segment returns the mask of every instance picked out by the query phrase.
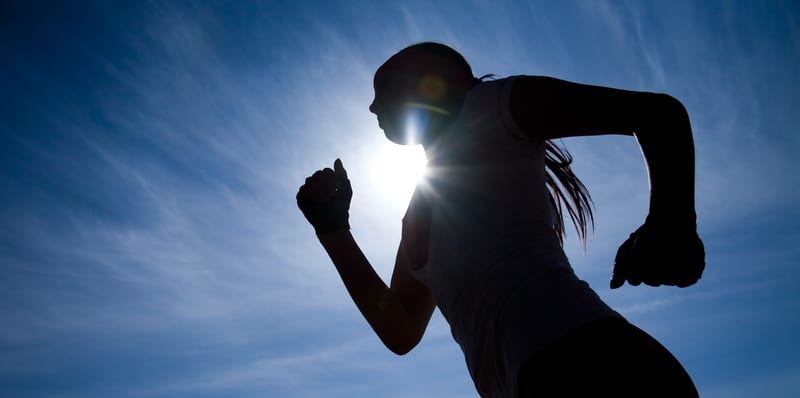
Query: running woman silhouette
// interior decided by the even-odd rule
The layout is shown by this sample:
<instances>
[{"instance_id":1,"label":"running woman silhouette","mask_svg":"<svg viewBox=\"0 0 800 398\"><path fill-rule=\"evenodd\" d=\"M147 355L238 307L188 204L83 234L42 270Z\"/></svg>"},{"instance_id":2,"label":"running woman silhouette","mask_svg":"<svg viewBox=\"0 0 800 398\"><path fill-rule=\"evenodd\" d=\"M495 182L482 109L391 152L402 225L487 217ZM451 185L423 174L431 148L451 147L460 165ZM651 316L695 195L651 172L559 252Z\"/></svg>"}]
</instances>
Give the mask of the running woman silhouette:
<instances>
[{"instance_id":1,"label":"running woman silhouette","mask_svg":"<svg viewBox=\"0 0 800 398\"><path fill-rule=\"evenodd\" d=\"M579 84L550 77L520 75L499 79L475 78L464 56L444 44L425 42L406 47L387 60L374 75L375 98L369 108L388 139L399 144L422 144L428 161L426 177L417 185L402 223L402 235L389 287L375 272L350 233L348 212L353 190L341 160L307 178L296 196L297 202L335 266L355 304L387 348L402 356L420 342L435 307L439 307L463 353L476 389L482 397L614 396L619 397L695 397L699 395L687 371L665 347L604 303L592 289L574 273L562 249L565 215L569 215L583 240L593 219L589 194L570 168L571 155L550 140L566 137L611 134L635 136L644 156L650 183L649 213L643 224L618 248L609 285L689 286L699 281L705 265L703 244L697 233L694 200L694 148L689 118L681 102L668 95Z\"/></svg>"}]
</instances>

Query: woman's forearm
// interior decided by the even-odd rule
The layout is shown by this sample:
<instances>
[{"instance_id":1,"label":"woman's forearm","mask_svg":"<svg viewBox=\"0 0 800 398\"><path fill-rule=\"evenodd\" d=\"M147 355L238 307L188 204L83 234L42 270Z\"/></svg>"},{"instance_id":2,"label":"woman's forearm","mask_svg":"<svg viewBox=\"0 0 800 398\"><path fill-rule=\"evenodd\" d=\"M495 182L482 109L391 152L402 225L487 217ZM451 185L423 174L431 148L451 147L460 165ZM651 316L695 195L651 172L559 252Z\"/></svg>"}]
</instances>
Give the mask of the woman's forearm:
<instances>
[{"instance_id":1,"label":"woman's forearm","mask_svg":"<svg viewBox=\"0 0 800 398\"><path fill-rule=\"evenodd\" d=\"M635 134L640 146L647 165L651 193L650 202L650 216L664 218L671 222L695 222L695 184L694 147L691 128L688 115L682 104L671 96L661 94L657 96L655 110Z\"/></svg>"},{"instance_id":2,"label":"woman's forearm","mask_svg":"<svg viewBox=\"0 0 800 398\"><path fill-rule=\"evenodd\" d=\"M375 271L357 244L349 231L344 230L325 234L318 235L319 239L335 266L349 294L364 317L384 344L392 351L401 355L409 351L419 341L409 329L409 319L407 311L395 297L391 290Z\"/></svg>"}]
</instances>

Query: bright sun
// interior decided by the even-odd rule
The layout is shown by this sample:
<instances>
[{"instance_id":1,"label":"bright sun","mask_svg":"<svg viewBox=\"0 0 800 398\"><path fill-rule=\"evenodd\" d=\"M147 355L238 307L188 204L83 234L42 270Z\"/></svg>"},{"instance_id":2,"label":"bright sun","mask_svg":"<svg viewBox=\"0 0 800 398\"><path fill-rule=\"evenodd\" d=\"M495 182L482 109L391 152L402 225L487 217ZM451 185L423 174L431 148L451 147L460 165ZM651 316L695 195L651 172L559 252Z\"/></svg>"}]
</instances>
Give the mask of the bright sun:
<instances>
[{"instance_id":1,"label":"bright sun","mask_svg":"<svg viewBox=\"0 0 800 398\"><path fill-rule=\"evenodd\" d=\"M411 197L417 183L425 171L426 159L422 146L418 145L412 146L406 146L386 143L377 149L370 165L372 185L394 205L406 206Z\"/></svg>"}]
</instances>

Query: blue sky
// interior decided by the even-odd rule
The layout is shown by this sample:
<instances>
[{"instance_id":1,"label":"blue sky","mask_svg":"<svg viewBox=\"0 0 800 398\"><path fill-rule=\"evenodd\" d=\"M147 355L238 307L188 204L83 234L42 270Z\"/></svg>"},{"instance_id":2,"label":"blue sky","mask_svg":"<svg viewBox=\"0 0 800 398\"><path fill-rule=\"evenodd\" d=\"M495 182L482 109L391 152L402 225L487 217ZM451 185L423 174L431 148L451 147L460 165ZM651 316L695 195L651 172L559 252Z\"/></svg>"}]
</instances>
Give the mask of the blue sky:
<instances>
[{"instance_id":1,"label":"blue sky","mask_svg":"<svg viewBox=\"0 0 800 398\"><path fill-rule=\"evenodd\" d=\"M640 153L633 138L616 136L568 139L564 142L576 158L575 168L595 197L596 231L584 252L572 233L565 248L578 274L590 283L606 301L670 348L694 377L703 397L800 396L800 269L800 189L797 184L800 144L800 8L795 1L576 2L278 1L254 2L81 2L4 2L0 9L0 359L0 395L11 397L418 397L471 397L475 394L460 352L438 312L419 347L402 358L384 349L355 308L309 226L295 206L294 194L306 175L342 157L355 191L351 214L352 231L379 273L388 279L399 236L400 221L414 181L391 177L397 167L418 167L421 149L398 147L386 141L369 111L372 73L390 54L416 41L435 40L452 45L465 55L478 75L542 74L583 83L669 93L685 103L693 124L697 157L697 206L699 229L707 248L707 270L701 282L688 289L638 287L609 291L607 284L615 249L646 216L648 185Z\"/></svg>"}]
</instances>

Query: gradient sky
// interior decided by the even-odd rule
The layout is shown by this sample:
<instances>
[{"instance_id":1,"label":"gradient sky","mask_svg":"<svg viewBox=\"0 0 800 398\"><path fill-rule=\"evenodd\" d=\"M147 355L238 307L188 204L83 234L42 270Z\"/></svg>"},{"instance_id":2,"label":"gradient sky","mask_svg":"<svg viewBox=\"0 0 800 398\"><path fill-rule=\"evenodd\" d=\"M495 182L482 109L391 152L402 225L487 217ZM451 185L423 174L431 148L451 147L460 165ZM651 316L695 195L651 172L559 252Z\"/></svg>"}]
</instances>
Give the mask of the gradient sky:
<instances>
[{"instance_id":1,"label":"gradient sky","mask_svg":"<svg viewBox=\"0 0 800 398\"><path fill-rule=\"evenodd\" d=\"M572 233L565 248L575 268L609 304L664 343L686 366L704 397L800 397L800 208L800 130L800 3L789 1L496 2L492 1L268 1L195 2L3 2L0 8L0 378L1 397L476 397L459 350L438 311L419 347L400 358L383 347L351 302L336 273L295 204L294 193L307 175L341 156L355 190L351 213L352 231L379 273L388 280L399 236L400 220L414 183L394 175L396 168L419 166L421 148L397 146L386 141L369 111L372 73L390 55L409 44L432 39L461 50L478 75L542 74L583 83L669 93L687 105L696 138L698 225L707 248L707 270L701 282L689 289L634 287L607 289L615 249L646 217L648 188L643 162L634 138L618 136L566 139L577 170L596 200L596 230L584 252Z\"/></svg>"}]
</instances>

